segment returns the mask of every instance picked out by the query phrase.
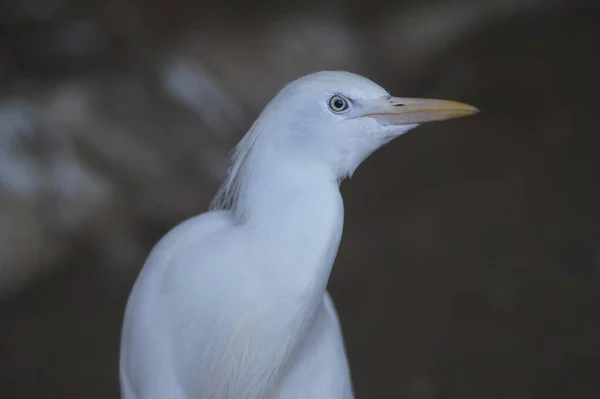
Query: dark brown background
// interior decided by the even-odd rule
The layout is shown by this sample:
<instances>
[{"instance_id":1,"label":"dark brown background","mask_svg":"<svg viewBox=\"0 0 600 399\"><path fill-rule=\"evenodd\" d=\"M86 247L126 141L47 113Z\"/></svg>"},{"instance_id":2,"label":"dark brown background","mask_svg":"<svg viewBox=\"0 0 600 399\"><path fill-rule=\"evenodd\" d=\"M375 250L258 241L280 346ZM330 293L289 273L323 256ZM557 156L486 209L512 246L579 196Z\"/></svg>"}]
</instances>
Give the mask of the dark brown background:
<instances>
[{"instance_id":1,"label":"dark brown background","mask_svg":"<svg viewBox=\"0 0 600 399\"><path fill-rule=\"evenodd\" d=\"M345 233L330 284L343 323L358 398L456 399L600 398L600 174L598 117L600 113L600 8L596 0L474 0L261 2L180 0L3 0L0 4L0 398L118 398L117 372L120 325L126 296L151 246L174 224L205 209L225 173L227 152L282 84L303 74L323 69L343 69L367 75L397 95L457 99L477 105L484 111L475 117L421 127L389 145L370 158L342 188L346 205Z\"/></svg>"}]
</instances>

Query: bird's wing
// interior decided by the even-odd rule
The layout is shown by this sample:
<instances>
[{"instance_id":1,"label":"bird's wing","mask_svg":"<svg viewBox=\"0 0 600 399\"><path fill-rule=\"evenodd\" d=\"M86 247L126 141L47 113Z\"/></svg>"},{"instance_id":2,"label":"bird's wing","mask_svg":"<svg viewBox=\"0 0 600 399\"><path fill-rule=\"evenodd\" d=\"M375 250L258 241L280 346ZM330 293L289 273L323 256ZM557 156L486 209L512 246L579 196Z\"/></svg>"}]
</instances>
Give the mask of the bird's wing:
<instances>
[{"instance_id":1,"label":"bird's wing","mask_svg":"<svg viewBox=\"0 0 600 399\"><path fill-rule=\"evenodd\" d=\"M234 226L229 215L224 213L207 213L183 223L166 235L152 251L138 279L128 302L123 329L121 360L121 374L122 386L136 393L123 399L138 398L149 399L170 397L174 399L211 398L263 398L272 385L272 381L296 337L287 333L287 316L281 312L280 303L274 301L268 277L262 272L268 251L252 233ZM340 333L339 321L331 299L327 293L324 297L324 306L336 329L333 334L336 338ZM270 292L269 299L264 301L264 292Z\"/></svg>"},{"instance_id":2,"label":"bird's wing","mask_svg":"<svg viewBox=\"0 0 600 399\"><path fill-rule=\"evenodd\" d=\"M128 301L124 319L121 343L120 374L123 399L144 398L187 398L185 387L181 386L177 373L193 359L177 352L183 342L173 342L177 337L177 331L184 333L189 330L191 325L201 330L188 342L192 345L206 346L211 335L210 327L201 328L202 323L210 323L210 320L199 320L197 309L210 308L207 304L210 287L210 267L202 263L207 253L218 254L228 248L212 248L209 252L203 243L216 232L230 227L232 223L230 215L226 212L210 212L192 218L180 224L163 237L153 249L139 275ZM191 273L191 278L198 278L203 281L185 282L186 274L195 269L200 272ZM192 284L197 285L197 293L193 289Z\"/></svg>"}]
</instances>

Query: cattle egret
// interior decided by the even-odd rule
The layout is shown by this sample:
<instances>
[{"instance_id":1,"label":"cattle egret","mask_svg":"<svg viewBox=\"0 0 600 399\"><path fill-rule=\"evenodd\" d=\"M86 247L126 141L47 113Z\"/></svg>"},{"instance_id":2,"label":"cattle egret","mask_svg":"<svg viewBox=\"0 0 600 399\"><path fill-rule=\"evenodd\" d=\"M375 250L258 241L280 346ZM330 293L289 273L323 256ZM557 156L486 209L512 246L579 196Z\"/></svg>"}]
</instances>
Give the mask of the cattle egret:
<instances>
[{"instance_id":1,"label":"cattle egret","mask_svg":"<svg viewBox=\"0 0 600 399\"><path fill-rule=\"evenodd\" d=\"M359 164L380 147L424 122L442 120L475 114L477 108L453 101L391 97L386 90L366 78L346 72L319 72L301 78L285 86L267 106L235 149L228 177L213 200L210 210L180 224L163 237L151 252L128 299L121 339L120 366L121 391L123 399L353 399L352 383L339 322L326 287L342 234L343 204L339 189L340 182L352 174Z\"/></svg>"}]
</instances>

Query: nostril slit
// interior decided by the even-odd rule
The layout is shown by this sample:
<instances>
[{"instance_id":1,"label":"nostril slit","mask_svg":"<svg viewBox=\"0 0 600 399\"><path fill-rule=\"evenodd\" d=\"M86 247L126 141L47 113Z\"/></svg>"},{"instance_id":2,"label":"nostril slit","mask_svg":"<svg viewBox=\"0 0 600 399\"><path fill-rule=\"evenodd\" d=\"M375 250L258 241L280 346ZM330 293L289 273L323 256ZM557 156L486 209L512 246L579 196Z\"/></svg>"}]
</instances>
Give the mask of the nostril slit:
<instances>
[{"instance_id":1,"label":"nostril slit","mask_svg":"<svg viewBox=\"0 0 600 399\"><path fill-rule=\"evenodd\" d=\"M404 104L394 104L395 107L400 107L404 106Z\"/></svg>"}]
</instances>

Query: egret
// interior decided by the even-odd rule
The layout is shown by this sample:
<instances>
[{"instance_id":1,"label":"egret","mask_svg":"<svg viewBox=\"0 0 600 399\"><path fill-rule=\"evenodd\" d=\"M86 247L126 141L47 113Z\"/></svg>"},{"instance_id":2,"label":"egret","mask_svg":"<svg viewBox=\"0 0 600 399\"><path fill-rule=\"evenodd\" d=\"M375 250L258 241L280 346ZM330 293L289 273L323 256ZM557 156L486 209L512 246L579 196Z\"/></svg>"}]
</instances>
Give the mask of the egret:
<instances>
[{"instance_id":1,"label":"egret","mask_svg":"<svg viewBox=\"0 0 600 399\"><path fill-rule=\"evenodd\" d=\"M183 222L166 234L151 251L134 285L126 307L120 348L120 386L123 399L350 399L354 396L347 357L337 314L326 287L342 234L343 204L339 188L340 182L351 175L361 162L380 147L424 122L444 120L474 114L478 110L470 105L452 101L393 97L379 85L362 76L340 71L324 71L302 77L286 85L268 104L235 149L227 178L217 193L208 211Z\"/></svg>"}]
</instances>

